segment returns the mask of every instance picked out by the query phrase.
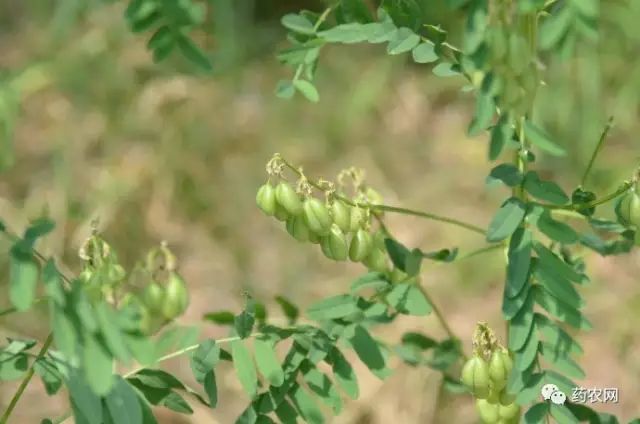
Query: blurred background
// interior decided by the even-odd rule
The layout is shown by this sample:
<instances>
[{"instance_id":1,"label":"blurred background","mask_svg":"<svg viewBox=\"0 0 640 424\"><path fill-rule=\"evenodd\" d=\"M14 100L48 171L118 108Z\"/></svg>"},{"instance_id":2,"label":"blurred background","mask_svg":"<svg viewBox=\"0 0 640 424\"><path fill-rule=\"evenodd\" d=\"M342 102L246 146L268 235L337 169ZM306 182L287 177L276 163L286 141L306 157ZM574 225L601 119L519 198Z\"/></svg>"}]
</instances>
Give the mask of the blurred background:
<instances>
[{"instance_id":1,"label":"blurred background","mask_svg":"<svg viewBox=\"0 0 640 424\"><path fill-rule=\"evenodd\" d=\"M323 9L321 1L214 0L203 44L213 57L214 75L200 75L178 57L156 66L145 48L148 35L132 35L123 20L124 2L90 0L44 1L0 0L0 216L14 231L22 232L29 220L46 212L58 223L55 231L39 243L43 253L57 256L69 274L79 270L77 250L89 233L91 220L99 216L101 230L128 269L158 241L167 240L177 254L193 300L182 323L201 325L202 337L224 337L227 330L200 322L203 313L221 309L240 310L245 288L277 314L272 298L284 293L303 308L324 295L341 293L364 269L356 264L328 262L313 245L299 246L277 221L264 217L255 206L255 191L266 179L265 164L275 151L304 168L310 176L331 179L342 169L353 165L366 170L368 182L382 194L387 204L425 210L486 226L506 193L501 187L487 188L483 181L494 164L487 162L487 137L467 138L466 129L473 109L473 98L460 90L464 80L432 76L429 66L412 64L407 57L388 57L380 45L324 48L316 81L322 100L312 105L300 97L288 102L274 97L275 82L292 76L274 57L287 44L278 18L288 12ZM545 56L547 87L541 88L535 117L571 152L565 159L543 158L536 166L543 174L560 180L568 193L575 188L608 116L614 116L616 123L586 187L600 193L608 192L630 176L640 160L640 59L640 1L602 0L601 43L577 46L575 57L564 60ZM599 410L617 414L625 422L640 413L640 334L637 327L640 307L640 250L615 259L586 255L593 283L585 288L586 313L596 329L579 337L586 352L581 362L588 376L582 387L619 387L620 403L593 405ZM331 423L473 423L476 418L470 398L452 398L438 392L439 374L394 363L395 373L383 383L364 369L358 369L362 395ZM469 340L476 321L485 320L503 336L500 309L503 280L503 253L499 250L449 265L424 264L423 281L461 339ZM426 250L457 246L463 253L483 246L483 237L446 224L388 213L385 222L402 243ZM231 423L248 402L229 367L223 364L226 374L219 375L220 405L214 412L198 407L190 418L158 409L160 423ZM47 398L40 381L33 381L12 417L15 423L33 423L67 410L65 397ZM47 310L43 308L28 314L14 314L0 319L0 337L46 337ZM375 333L387 341L396 341L404 331L414 330L440 337L444 335L434 317L403 319ZM425 19L449 30L456 45L463 18L447 9L443 0L422 0ZM165 364L180 377L193 384L188 361L181 359ZM0 408L5 408L18 383L13 381L0 386ZM0 255L0 284L7 284L6 254ZM613 216L607 206L598 215ZM3 254L9 245L0 239ZM9 303L3 295L0 308Z\"/></svg>"}]
</instances>

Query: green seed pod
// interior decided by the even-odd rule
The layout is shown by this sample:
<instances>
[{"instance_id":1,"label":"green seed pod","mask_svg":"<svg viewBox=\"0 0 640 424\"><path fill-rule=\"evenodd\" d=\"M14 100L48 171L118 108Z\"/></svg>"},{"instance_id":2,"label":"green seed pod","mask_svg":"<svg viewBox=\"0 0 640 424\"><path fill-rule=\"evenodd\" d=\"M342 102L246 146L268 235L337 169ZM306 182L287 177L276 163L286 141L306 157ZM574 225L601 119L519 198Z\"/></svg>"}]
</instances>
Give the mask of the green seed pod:
<instances>
[{"instance_id":1,"label":"green seed pod","mask_svg":"<svg viewBox=\"0 0 640 424\"><path fill-rule=\"evenodd\" d=\"M493 386L499 390L505 387L513 366L513 362L507 350L505 349L496 349L492 354L489 363L489 375Z\"/></svg>"},{"instance_id":2,"label":"green seed pod","mask_svg":"<svg viewBox=\"0 0 640 424\"><path fill-rule=\"evenodd\" d=\"M334 223L346 234L350 232L351 226L350 228L351 210L350 206L339 200L335 200L331 206L331 215Z\"/></svg>"},{"instance_id":3,"label":"green seed pod","mask_svg":"<svg viewBox=\"0 0 640 424\"><path fill-rule=\"evenodd\" d=\"M461 381L473 394L477 399L486 399L489 394L490 385L489 368L487 363L484 359L477 355L475 355L464 364L461 373Z\"/></svg>"},{"instance_id":4,"label":"green seed pod","mask_svg":"<svg viewBox=\"0 0 640 424\"><path fill-rule=\"evenodd\" d=\"M307 199L306 199L303 205L304 215L305 222L310 230L320 236L325 236L329 234L332 226L332 221L328 210L322 201L312 197Z\"/></svg>"},{"instance_id":5,"label":"green seed pod","mask_svg":"<svg viewBox=\"0 0 640 424\"><path fill-rule=\"evenodd\" d=\"M380 230L376 231L373 237L373 241L374 245L375 246L384 251L386 251L385 240L387 236L386 235L383 230Z\"/></svg>"},{"instance_id":6,"label":"green seed pod","mask_svg":"<svg viewBox=\"0 0 640 424\"><path fill-rule=\"evenodd\" d=\"M483 399L478 399L476 402L476 408L481 419L483 423L497 423L500 418L499 413L499 405L490 403Z\"/></svg>"},{"instance_id":7,"label":"green seed pod","mask_svg":"<svg viewBox=\"0 0 640 424\"><path fill-rule=\"evenodd\" d=\"M331 227L329 234L321 239L321 247L324 254L329 258L338 261L343 261L347 259L348 251L348 246L344 235L337 225L333 224Z\"/></svg>"},{"instance_id":8,"label":"green seed pod","mask_svg":"<svg viewBox=\"0 0 640 424\"><path fill-rule=\"evenodd\" d=\"M388 272L388 267L387 258L385 252L381 248L374 247L369 254L362 263L371 271L374 271L382 273Z\"/></svg>"},{"instance_id":9,"label":"green seed pod","mask_svg":"<svg viewBox=\"0 0 640 424\"><path fill-rule=\"evenodd\" d=\"M501 392L493 387L491 387L489 393L489 394L486 399L488 403L495 404L499 403Z\"/></svg>"},{"instance_id":10,"label":"green seed pod","mask_svg":"<svg viewBox=\"0 0 640 424\"><path fill-rule=\"evenodd\" d=\"M507 406L515 402L516 396L511 394L504 388L500 393L499 399L499 403L505 406Z\"/></svg>"},{"instance_id":11,"label":"green seed pod","mask_svg":"<svg viewBox=\"0 0 640 424\"><path fill-rule=\"evenodd\" d=\"M370 253L372 249L373 245L373 240L371 234L363 229L359 229L354 235L351 241L349 251L349 258L354 262L359 262L364 260Z\"/></svg>"},{"instance_id":12,"label":"green seed pod","mask_svg":"<svg viewBox=\"0 0 640 424\"><path fill-rule=\"evenodd\" d=\"M350 231L355 232L363 226L365 219L366 215L363 209L359 207L355 207L351 209L350 222Z\"/></svg>"},{"instance_id":13,"label":"green seed pod","mask_svg":"<svg viewBox=\"0 0 640 424\"><path fill-rule=\"evenodd\" d=\"M304 220L301 216L291 216L286 223L286 229L289 234L297 240L301 242L305 242L309 240L310 231L306 224Z\"/></svg>"},{"instance_id":14,"label":"green seed pod","mask_svg":"<svg viewBox=\"0 0 640 424\"><path fill-rule=\"evenodd\" d=\"M520 411L520 407L517 403L513 403L507 406L499 405L498 408L498 413L500 418L504 420L509 420L513 419L519 415Z\"/></svg>"},{"instance_id":15,"label":"green seed pod","mask_svg":"<svg viewBox=\"0 0 640 424\"><path fill-rule=\"evenodd\" d=\"M618 217L622 224L627 225L632 225L640 228L640 195L634 191L627 194L620 202L618 207L616 211L618 215Z\"/></svg>"},{"instance_id":16,"label":"green seed pod","mask_svg":"<svg viewBox=\"0 0 640 424\"><path fill-rule=\"evenodd\" d=\"M316 244L320 244L321 242L321 237L314 233L310 231L309 232L309 241L312 243Z\"/></svg>"},{"instance_id":17,"label":"green seed pod","mask_svg":"<svg viewBox=\"0 0 640 424\"><path fill-rule=\"evenodd\" d=\"M302 212L302 202L299 195L296 192L287 182L281 181L276 187L275 191L275 195L277 203L283 207L289 214L294 215L300 215Z\"/></svg>"},{"instance_id":18,"label":"green seed pod","mask_svg":"<svg viewBox=\"0 0 640 424\"><path fill-rule=\"evenodd\" d=\"M182 314L187 308L189 301L188 293L186 285L183 279L176 272L171 272L165 288L165 297L162 309L163 316L168 320L172 320Z\"/></svg>"},{"instance_id":19,"label":"green seed pod","mask_svg":"<svg viewBox=\"0 0 640 424\"><path fill-rule=\"evenodd\" d=\"M154 282L152 282L143 289L142 296L142 301L144 305L150 310L154 312L160 312L164 304L165 296L165 289L160 285Z\"/></svg>"},{"instance_id":20,"label":"green seed pod","mask_svg":"<svg viewBox=\"0 0 640 424\"><path fill-rule=\"evenodd\" d=\"M275 189L270 183L266 183L260 187L257 193L256 198L256 202L258 207L268 216L273 216L276 211L276 202Z\"/></svg>"},{"instance_id":21,"label":"green seed pod","mask_svg":"<svg viewBox=\"0 0 640 424\"><path fill-rule=\"evenodd\" d=\"M280 204L276 204L276 206L274 216L277 220L285 222L291 216L287 210L282 206Z\"/></svg>"}]
</instances>

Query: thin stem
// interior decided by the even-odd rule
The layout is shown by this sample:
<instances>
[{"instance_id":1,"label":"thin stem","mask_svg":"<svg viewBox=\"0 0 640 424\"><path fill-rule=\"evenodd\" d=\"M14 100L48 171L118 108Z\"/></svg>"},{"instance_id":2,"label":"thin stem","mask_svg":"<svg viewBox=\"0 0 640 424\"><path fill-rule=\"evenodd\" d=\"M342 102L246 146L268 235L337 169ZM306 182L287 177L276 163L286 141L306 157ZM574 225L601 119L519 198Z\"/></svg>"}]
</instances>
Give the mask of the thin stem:
<instances>
[{"instance_id":1,"label":"thin stem","mask_svg":"<svg viewBox=\"0 0 640 424\"><path fill-rule=\"evenodd\" d=\"M325 21L332 9L332 7L327 7L319 17L315 24L313 28L313 32L316 32L322 24ZM293 81L297 81L299 78L304 68L304 63L302 63L297 66L293 79Z\"/></svg>"},{"instance_id":2,"label":"thin stem","mask_svg":"<svg viewBox=\"0 0 640 424\"><path fill-rule=\"evenodd\" d=\"M600 151L613 124L613 115L608 120L608 121L602 133L601 134L597 144L593 152L589 162L582 177L580 187L584 186L587 178Z\"/></svg>"},{"instance_id":3,"label":"thin stem","mask_svg":"<svg viewBox=\"0 0 640 424\"><path fill-rule=\"evenodd\" d=\"M447 223L461 227L480 234L485 235L486 231L482 228L459 220L430 213L421 211L386 205L372 204L368 206L374 211L385 211L421 217L436 221ZM303 176L300 170L295 167L284 159L285 158L280 157L281 162L299 176ZM349 199L339 195L335 195L336 198L352 206L356 206L356 204ZM308 183L313 187L324 192L324 188L319 185L316 181L308 180Z\"/></svg>"},{"instance_id":4,"label":"thin stem","mask_svg":"<svg viewBox=\"0 0 640 424\"><path fill-rule=\"evenodd\" d=\"M0 424L6 424L10 416L24 392L26 388L31 380L34 374L34 368L35 360L30 366L18 388L14 394L7 408L0 419ZM41 348L36 358L36 361L42 358L46 353L53 341L53 335L49 334L47 338Z\"/></svg>"},{"instance_id":5,"label":"thin stem","mask_svg":"<svg viewBox=\"0 0 640 424\"><path fill-rule=\"evenodd\" d=\"M431 306L434 314L435 314L441 325L449 337L450 339L461 340L454 332L448 323L440 309L426 290L422 285L416 285L427 300ZM463 352L461 352L463 360L467 360L468 359L467 355Z\"/></svg>"},{"instance_id":6,"label":"thin stem","mask_svg":"<svg viewBox=\"0 0 640 424\"><path fill-rule=\"evenodd\" d=\"M574 211L580 209L586 209L598 206L606 203L628 192L632 188L634 183L631 181L626 181L619 187L613 192L601 198L585 204L554 205L551 204L537 203L536 204L552 211L561 210L565 210Z\"/></svg>"}]
</instances>

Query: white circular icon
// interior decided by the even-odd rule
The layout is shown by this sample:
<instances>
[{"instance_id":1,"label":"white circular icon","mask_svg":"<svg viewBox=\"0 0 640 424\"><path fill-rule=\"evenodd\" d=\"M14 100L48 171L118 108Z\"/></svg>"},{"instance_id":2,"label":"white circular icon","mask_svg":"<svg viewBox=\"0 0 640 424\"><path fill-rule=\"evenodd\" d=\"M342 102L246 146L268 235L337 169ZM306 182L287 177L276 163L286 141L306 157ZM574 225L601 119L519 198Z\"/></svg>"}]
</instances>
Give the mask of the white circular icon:
<instances>
[{"instance_id":1,"label":"white circular icon","mask_svg":"<svg viewBox=\"0 0 640 424\"><path fill-rule=\"evenodd\" d=\"M558 405L562 405L564 404L566 400L566 396L563 392L557 391L556 391L552 393L551 398L551 402L554 404Z\"/></svg>"},{"instance_id":2,"label":"white circular icon","mask_svg":"<svg viewBox=\"0 0 640 424\"><path fill-rule=\"evenodd\" d=\"M558 392L560 390L559 389L556 385L552 384L546 384L542 387L541 392L542 395L544 400L549 400L554 392Z\"/></svg>"}]
</instances>

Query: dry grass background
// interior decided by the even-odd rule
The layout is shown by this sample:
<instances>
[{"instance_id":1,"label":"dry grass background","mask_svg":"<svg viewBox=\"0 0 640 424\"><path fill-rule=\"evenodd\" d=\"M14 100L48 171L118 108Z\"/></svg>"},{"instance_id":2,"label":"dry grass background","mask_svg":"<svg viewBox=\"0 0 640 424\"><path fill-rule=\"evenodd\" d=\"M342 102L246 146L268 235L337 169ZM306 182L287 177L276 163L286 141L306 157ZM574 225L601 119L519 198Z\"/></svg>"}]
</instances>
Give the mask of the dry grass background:
<instances>
[{"instance_id":1,"label":"dry grass background","mask_svg":"<svg viewBox=\"0 0 640 424\"><path fill-rule=\"evenodd\" d=\"M307 174L329 178L351 164L365 169L370 183L382 193L386 203L446 214L484 227L505 193L500 189L486 189L483 181L489 170L484 138L469 139L464 135L472 104L469 96L458 91L461 81L436 79L399 58L388 59L375 49L328 49L319 78L321 104L312 106L300 99L286 103L273 97L274 82L287 74L270 56L212 78L172 73L170 65L154 66L144 47L144 41L129 34L121 18L120 7L98 7L70 28L52 55L48 33L28 18L0 38L1 67L12 70L27 69L24 97L15 130L16 165L0 176L0 217L19 232L45 209L57 223L56 231L40 244L42 251L59 257L68 272L78 271L76 251L89 230L91 219L99 217L101 230L128 267L155 243L166 239L177 254L192 295L192 305L182 321L193 325L208 311L241 307L241 290L246 289L273 307L272 296L283 292L301 306L343 289L364 270L358 265L328 262L313 246L299 246L278 223L262 216L254 205L255 191L265 178L264 165L275 151L305 168ZM588 303L586 312L596 329L580 337L586 351L582 363L588 376L582 386L619 387L621 403L597 406L628 420L640 413L640 337L638 330L640 252L617 258L587 257L593 283L584 290ZM436 412L438 374L395 363L396 372L383 384L360 366L361 399L350 403L334 423L472 423L476 419L470 399L443 397ZM422 280L460 337L468 340L477 320L485 320L501 332L502 252L498 251L450 265L425 264ZM387 225L402 243L427 249L457 246L464 252L483 246L483 237L443 224L388 213ZM614 131L593 180L597 190L605 191L630 174L637 159L638 106ZM191 418L160 411L161 423L231 423L247 402L229 368L220 377L221 401L215 412L198 408ZM47 398L39 382L32 383L13 416L14 423L31 423L66 411L66 400ZM575 142L569 166L551 160L542 170L561 179L569 191L574 186L604 118L599 116L587 141ZM0 336L32 335L42 339L47 333L45 309L33 314L14 315L0 320ZM434 317L402 320L375 333L386 340L397 340L406 329L444 336ZM187 361L178 359L165 364L178 375L192 383ZM0 408L5 406L18 383L5 383L0 387ZM223 337L226 330L202 323L202 336ZM5 256L0 261L1 284L7 284ZM569 137L583 128L572 115ZM554 104L551 93L542 94L543 108Z\"/></svg>"}]
</instances>

